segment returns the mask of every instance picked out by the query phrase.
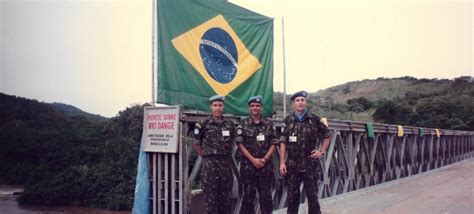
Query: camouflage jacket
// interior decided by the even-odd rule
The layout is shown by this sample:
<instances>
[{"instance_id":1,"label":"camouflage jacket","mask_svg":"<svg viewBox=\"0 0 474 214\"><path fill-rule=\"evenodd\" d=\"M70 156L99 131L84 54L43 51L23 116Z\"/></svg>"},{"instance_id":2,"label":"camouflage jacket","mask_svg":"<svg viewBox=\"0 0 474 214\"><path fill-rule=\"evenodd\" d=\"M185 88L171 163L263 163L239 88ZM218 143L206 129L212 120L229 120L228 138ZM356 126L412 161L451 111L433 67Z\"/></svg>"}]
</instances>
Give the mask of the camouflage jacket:
<instances>
[{"instance_id":1,"label":"camouflage jacket","mask_svg":"<svg viewBox=\"0 0 474 214\"><path fill-rule=\"evenodd\" d=\"M202 148L204 156L215 155L230 155L232 151L232 147L235 142L235 127L232 121L224 118L220 121L216 121L211 117L207 117L207 118L197 123L196 122L194 133L195 144L199 144Z\"/></svg>"},{"instance_id":2,"label":"camouflage jacket","mask_svg":"<svg viewBox=\"0 0 474 214\"><path fill-rule=\"evenodd\" d=\"M319 117L309 112L308 111L302 121L297 120L295 114L288 115L283 121L284 125L282 129L282 134L280 137L280 141L286 145L286 149L288 156L286 163L289 170L305 171L318 166L317 161L309 157L311 155L311 151L317 149L317 142L319 137L327 138L331 136L331 132L327 126L322 123Z\"/></svg>"},{"instance_id":3,"label":"camouflage jacket","mask_svg":"<svg viewBox=\"0 0 474 214\"><path fill-rule=\"evenodd\" d=\"M245 147L252 156L256 158L263 158L266 154L272 144L278 144L278 140L275 128L272 122L268 119L261 119L260 123L257 124L249 117L243 120L237 128L237 132L236 143L241 144ZM257 170L247 158L242 157L241 166L241 173L246 174L253 174L259 171L272 172L272 165L270 160L262 169Z\"/></svg>"}]
</instances>

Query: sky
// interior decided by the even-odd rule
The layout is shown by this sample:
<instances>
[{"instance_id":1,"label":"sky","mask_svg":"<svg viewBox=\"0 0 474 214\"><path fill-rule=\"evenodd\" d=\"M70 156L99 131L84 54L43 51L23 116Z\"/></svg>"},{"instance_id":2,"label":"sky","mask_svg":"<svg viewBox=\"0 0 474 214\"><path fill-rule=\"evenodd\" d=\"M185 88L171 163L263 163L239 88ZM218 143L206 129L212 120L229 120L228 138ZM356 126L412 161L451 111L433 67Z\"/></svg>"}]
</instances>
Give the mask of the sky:
<instances>
[{"instance_id":1,"label":"sky","mask_svg":"<svg viewBox=\"0 0 474 214\"><path fill-rule=\"evenodd\" d=\"M284 22L286 89L288 94L302 89L312 92L356 80L410 76L421 78L445 78L450 79L461 76L474 76L473 65L474 54L473 31L473 20L474 2L465 0L272 0L231 0L236 4L274 18L274 91L283 91L283 65L282 18ZM129 106L152 101L151 87L152 61L152 0L0 0L0 92L46 102L59 102L73 105L85 111L110 117Z\"/></svg>"}]
</instances>

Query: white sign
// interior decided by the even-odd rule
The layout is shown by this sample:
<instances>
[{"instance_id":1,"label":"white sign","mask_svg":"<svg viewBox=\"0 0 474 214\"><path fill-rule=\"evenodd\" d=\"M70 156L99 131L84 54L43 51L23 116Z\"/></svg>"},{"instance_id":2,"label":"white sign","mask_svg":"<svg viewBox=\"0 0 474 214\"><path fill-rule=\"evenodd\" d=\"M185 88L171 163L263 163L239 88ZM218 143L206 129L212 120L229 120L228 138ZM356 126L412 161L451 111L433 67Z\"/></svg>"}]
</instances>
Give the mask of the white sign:
<instances>
[{"instance_id":1,"label":"white sign","mask_svg":"<svg viewBox=\"0 0 474 214\"><path fill-rule=\"evenodd\" d=\"M145 140L145 144L144 151L149 152L178 153L179 129L180 106L170 106L168 107L145 107L144 116L144 124L143 129Z\"/></svg>"}]
</instances>

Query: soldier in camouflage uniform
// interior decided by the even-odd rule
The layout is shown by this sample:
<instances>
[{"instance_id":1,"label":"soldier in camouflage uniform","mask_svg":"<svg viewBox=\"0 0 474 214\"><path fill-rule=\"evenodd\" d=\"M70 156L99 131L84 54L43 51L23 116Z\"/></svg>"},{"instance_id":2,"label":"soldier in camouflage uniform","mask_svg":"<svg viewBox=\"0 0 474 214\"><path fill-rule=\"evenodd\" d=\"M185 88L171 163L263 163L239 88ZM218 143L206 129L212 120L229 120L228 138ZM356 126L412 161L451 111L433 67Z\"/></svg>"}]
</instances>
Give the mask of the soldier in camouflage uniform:
<instances>
[{"instance_id":1,"label":"soldier in camouflage uniform","mask_svg":"<svg viewBox=\"0 0 474 214\"><path fill-rule=\"evenodd\" d=\"M274 177L273 172L273 166L270 159L275 149L275 145L279 142L276 136L276 131L273 124L270 120L263 118L261 114L263 100L261 96L253 96L248 101L250 116L243 120L237 128L237 134L236 141L240 150L245 158L241 162L240 172L243 185L243 191L244 195L241 210L241 214L250 214L255 213L255 208L254 203L256 199L256 190L258 190L260 205L260 209L263 214L271 213L273 209L273 203L271 193L271 186Z\"/></svg>"},{"instance_id":2,"label":"soldier in camouflage uniform","mask_svg":"<svg viewBox=\"0 0 474 214\"><path fill-rule=\"evenodd\" d=\"M206 200L206 209L207 213L212 214L231 213L231 195L233 179L232 168L231 164L232 158L231 156L232 148L235 142L235 128L233 122L223 117L224 103L224 96L216 96L210 97L210 104L212 115L200 122L196 123L194 134L195 141L194 144L196 151L203 159L203 164L201 170L202 185Z\"/></svg>"},{"instance_id":3,"label":"soldier in camouflage uniform","mask_svg":"<svg viewBox=\"0 0 474 214\"><path fill-rule=\"evenodd\" d=\"M317 195L317 181L319 170L319 159L326 151L329 145L331 133L327 126L322 123L319 117L309 112L306 108L307 103L306 98L308 94L303 90L292 95L290 99L292 100L295 112L284 119L284 124L280 141L280 173L285 176L288 184L288 213L297 214L300 202L300 193L299 188L302 182L304 182L304 190L308 199L308 213L312 214L321 213ZM319 150L316 147L317 138L323 136L322 144ZM288 158L285 163L286 152L288 152Z\"/></svg>"}]
</instances>

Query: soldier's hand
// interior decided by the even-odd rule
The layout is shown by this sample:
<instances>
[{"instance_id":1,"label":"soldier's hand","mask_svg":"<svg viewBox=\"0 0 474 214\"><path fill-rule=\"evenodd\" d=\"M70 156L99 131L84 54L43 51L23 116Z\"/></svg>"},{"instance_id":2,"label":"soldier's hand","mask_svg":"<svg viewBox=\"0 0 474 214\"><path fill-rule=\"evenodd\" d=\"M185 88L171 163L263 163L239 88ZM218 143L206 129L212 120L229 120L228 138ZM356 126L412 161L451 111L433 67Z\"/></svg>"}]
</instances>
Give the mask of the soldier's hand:
<instances>
[{"instance_id":1,"label":"soldier's hand","mask_svg":"<svg viewBox=\"0 0 474 214\"><path fill-rule=\"evenodd\" d=\"M258 169L263 167L264 166L264 162L260 161L262 160L260 159L253 158L251 161L254 167L256 167Z\"/></svg>"},{"instance_id":2,"label":"soldier's hand","mask_svg":"<svg viewBox=\"0 0 474 214\"><path fill-rule=\"evenodd\" d=\"M281 163L280 166L280 174L284 176L287 174L286 164L285 163Z\"/></svg>"},{"instance_id":3,"label":"soldier's hand","mask_svg":"<svg viewBox=\"0 0 474 214\"><path fill-rule=\"evenodd\" d=\"M196 153L200 156L203 157L203 151L201 145L196 144L194 145Z\"/></svg>"},{"instance_id":4,"label":"soldier's hand","mask_svg":"<svg viewBox=\"0 0 474 214\"><path fill-rule=\"evenodd\" d=\"M322 153L318 150L313 150L311 153L310 157L314 159L318 158L322 156Z\"/></svg>"}]
</instances>

